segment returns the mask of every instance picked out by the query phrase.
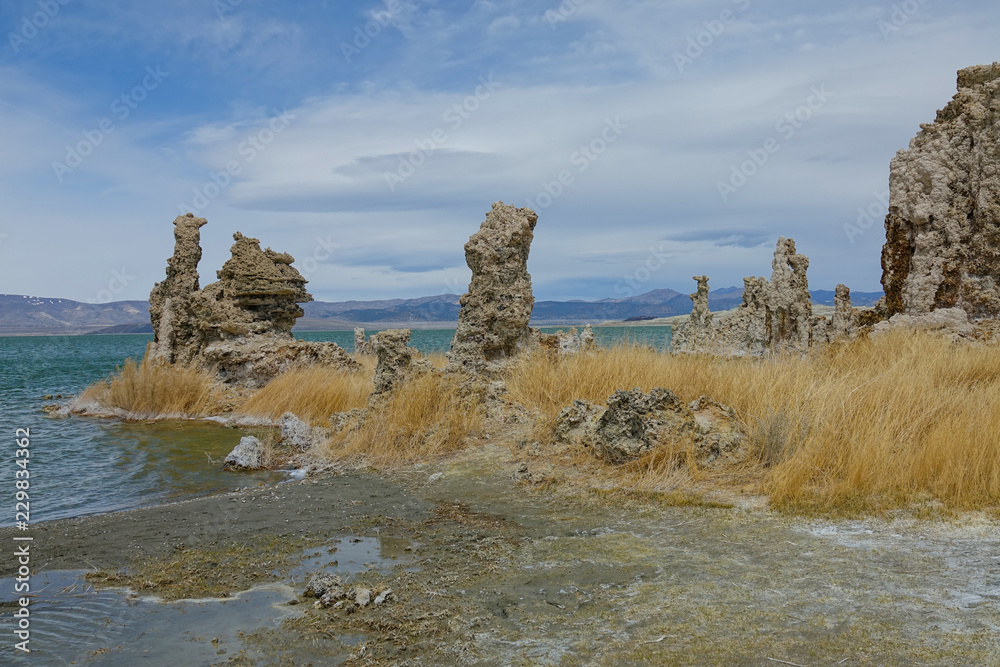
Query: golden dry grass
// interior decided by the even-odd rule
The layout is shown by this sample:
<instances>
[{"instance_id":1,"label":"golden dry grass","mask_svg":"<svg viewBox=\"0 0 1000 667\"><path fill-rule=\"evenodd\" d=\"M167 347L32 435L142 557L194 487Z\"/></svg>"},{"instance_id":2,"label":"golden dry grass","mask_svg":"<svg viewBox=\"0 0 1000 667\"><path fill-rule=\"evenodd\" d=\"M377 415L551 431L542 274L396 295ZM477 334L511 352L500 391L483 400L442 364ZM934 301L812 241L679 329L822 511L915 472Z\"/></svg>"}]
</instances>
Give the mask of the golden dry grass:
<instances>
[{"instance_id":1,"label":"golden dry grass","mask_svg":"<svg viewBox=\"0 0 1000 667\"><path fill-rule=\"evenodd\" d=\"M927 333L897 331L881 337L822 347L806 358L788 355L764 360L732 359L698 355L668 355L637 347L625 347L558 360L539 355L522 360L511 369L507 384L515 400L541 411L550 424L560 409L578 397L601 403L616 389L668 387L686 401L706 394L735 408L751 439L751 463L758 467L761 489L776 505L867 510L901 506L916 500L938 498L954 508L977 508L1000 503L1000 354L995 347L958 346ZM698 475L686 466L677 467L684 453L664 450L621 469L622 474L642 487L671 486L682 476Z\"/></svg>"},{"instance_id":2,"label":"golden dry grass","mask_svg":"<svg viewBox=\"0 0 1000 667\"><path fill-rule=\"evenodd\" d=\"M247 399L236 411L241 414L272 419L276 419L287 412L292 412L301 419L313 425L329 425L329 416L335 412L345 412L355 408L364 407L373 386L371 372L349 373L335 368L317 367L292 368L280 375Z\"/></svg>"},{"instance_id":3,"label":"golden dry grass","mask_svg":"<svg viewBox=\"0 0 1000 667\"><path fill-rule=\"evenodd\" d=\"M212 376L188 367L160 364L145 359L140 362L128 358L111 378L88 387L81 395L81 399L95 401L104 407L121 409L127 413L124 418L130 420L136 420L207 416L218 412L220 395Z\"/></svg>"},{"instance_id":4,"label":"golden dry grass","mask_svg":"<svg viewBox=\"0 0 1000 667\"><path fill-rule=\"evenodd\" d=\"M411 379L397 387L383 405L372 407L363 423L351 425L321 448L321 453L334 460L367 464L383 468L431 459L459 450L474 440L479 435L484 419L482 397L463 389L458 378L429 373Z\"/></svg>"}]
</instances>

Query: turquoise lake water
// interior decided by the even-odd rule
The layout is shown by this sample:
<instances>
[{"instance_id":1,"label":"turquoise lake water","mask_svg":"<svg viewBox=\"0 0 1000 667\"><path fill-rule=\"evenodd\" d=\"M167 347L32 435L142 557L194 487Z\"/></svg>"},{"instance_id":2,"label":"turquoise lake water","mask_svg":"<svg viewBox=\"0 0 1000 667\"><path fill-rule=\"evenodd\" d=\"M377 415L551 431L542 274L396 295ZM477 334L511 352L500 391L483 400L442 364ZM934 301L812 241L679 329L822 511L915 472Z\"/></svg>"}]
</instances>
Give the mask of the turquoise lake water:
<instances>
[{"instance_id":1,"label":"turquoise lake water","mask_svg":"<svg viewBox=\"0 0 1000 667\"><path fill-rule=\"evenodd\" d=\"M50 418L41 410L45 404L61 402L45 395L74 395L93 382L109 376L127 357L141 358L151 335L107 335L103 336L0 337L0 401L4 451L0 468L0 487L8 497L14 496L16 428L30 428L30 497L31 523L142 506L195 495L284 480L286 475L280 472L235 473L221 471L221 460L249 431L224 427L208 422L189 421L125 423L114 419ZM662 349L669 345L669 327L595 327L596 342L603 347L626 341ZM413 330L411 344L423 352L447 351L454 330ZM353 352L353 331L295 334L302 339L332 341ZM15 524L13 501L0 515L0 527Z\"/></svg>"}]
</instances>

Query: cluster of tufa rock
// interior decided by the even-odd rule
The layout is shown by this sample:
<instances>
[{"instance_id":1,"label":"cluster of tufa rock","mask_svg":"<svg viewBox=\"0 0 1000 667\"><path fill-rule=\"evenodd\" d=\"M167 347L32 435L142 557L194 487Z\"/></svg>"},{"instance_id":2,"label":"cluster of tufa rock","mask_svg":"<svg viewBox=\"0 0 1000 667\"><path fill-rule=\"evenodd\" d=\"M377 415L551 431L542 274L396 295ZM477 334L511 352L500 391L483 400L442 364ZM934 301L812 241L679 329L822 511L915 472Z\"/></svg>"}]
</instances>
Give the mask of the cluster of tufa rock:
<instances>
[{"instance_id":1,"label":"cluster of tufa rock","mask_svg":"<svg viewBox=\"0 0 1000 667\"><path fill-rule=\"evenodd\" d=\"M328 574L321 574L315 576L309 581L303 594L306 597L318 598L314 605L317 608L325 608L342 609L348 614L371 605L378 606L395 599L392 589L385 589L376 593L370 589L360 586L348 588L339 576Z\"/></svg>"},{"instance_id":2,"label":"cluster of tufa rock","mask_svg":"<svg viewBox=\"0 0 1000 667\"><path fill-rule=\"evenodd\" d=\"M593 351L596 344L592 326L588 323L581 332L574 327L565 332L560 330L552 334L547 334L533 328L531 329L532 341L533 346L537 346L546 352L555 356L574 354Z\"/></svg>"},{"instance_id":3,"label":"cluster of tufa rock","mask_svg":"<svg viewBox=\"0 0 1000 667\"><path fill-rule=\"evenodd\" d=\"M621 464L661 447L672 446L676 452L691 452L700 465L709 465L722 458L739 459L745 437L733 410L707 397L702 397L689 404L683 404L670 389L656 388L646 394L637 388L629 391L618 390L607 399L607 408L580 399L561 411L556 421L555 436L557 441L589 448L598 457L612 464Z\"/></svg>"},{"instance_id":4,"label":"cluster of tufa rock","mask_svg":"<svg viewBox=\"0 0 1000 667\"><path fill-rule=\"evenodd\" d=\"M166 279L155 285L150 295L150 314L155 338L150 348L150 358L168 363L195 364L215 372L221 380L251 387L260 386L293 365L331 365L353 370L359 365L334 343L316 343L296 340L291 332L296 320L304 314L299 304L313 300L305 288L306 281L293 266L291 255L261 248L258 240L235 233L231 257L218 272L218 281L200 289L197 267L201 257L200 228L208 222L189 213L174 220L175 250L168 262Z\"/></svg>"},{"instance_id":5,"label":"cluster of tufa rock","mask_svg":"<svg viewBox=\"0 0 1000 667\"><path fill-rule=\"evenodd\" d=\"M957 80L957 93L931 124L923 124L907 150L901 150L892 161L890 171L890 206L885 222L886 238L882 258L885 315L922 316L939 309L959 308L974 320L1000 317L1000 62L959 70Z\"/></svg>"},{"instance_id":6,"label":"cluster of tufa rock","mask_svg":"<svg viewBox=\"0 0 1000 667\"><path fill-rule=\"evenodd\" d=\"M688 320L673 337L672 348L677 351L698 351L732 354L760 355L786 350L804 351L812 345L839 337L848 337L854 334L857 315L850 301L850 291L844 284L836 287L835 309L832 321L814 315L807 281L808 257L797 253L794 240L782 237L778 241L774 254L771 280L761 277L745 277L742 304L730 315L715 322L708 306L708 277L695 276L699 291L691 295L694 307Z\"/></svg>"}]
</instances>

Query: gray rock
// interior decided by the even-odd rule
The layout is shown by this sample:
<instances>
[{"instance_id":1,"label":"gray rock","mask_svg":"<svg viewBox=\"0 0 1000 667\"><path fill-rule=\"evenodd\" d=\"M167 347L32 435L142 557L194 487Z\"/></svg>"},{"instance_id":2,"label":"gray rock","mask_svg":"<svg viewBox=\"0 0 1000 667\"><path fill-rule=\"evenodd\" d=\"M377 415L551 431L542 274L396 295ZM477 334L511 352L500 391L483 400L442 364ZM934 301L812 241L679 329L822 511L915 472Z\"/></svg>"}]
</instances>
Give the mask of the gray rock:
<instances>
[{"instance_id":1,"label":"gray rock","mask_svg":"<svg viewBox=\"0 0 1000 667\"><path fill-rule=\"evenodd\" d=\"M224 468L229 469L245 469L250 470L263 468L264 464L265 452L262 444L255 436L246 436L241 438L239 443L225 459L224 464Z\"/></svg>"},{"instance_id":2,"label":"gray rock","mask_svg":"<svg viewBox=\"0 0 1000 667\"><path fill-rule=\"evenodd\" d=\"M315 444L316 439L314 430L311 426L300 420L297 416L289 412L282 415L280 420L282 441L287 445L302 451L308 449Z\"/></svg>"}]
</instances>

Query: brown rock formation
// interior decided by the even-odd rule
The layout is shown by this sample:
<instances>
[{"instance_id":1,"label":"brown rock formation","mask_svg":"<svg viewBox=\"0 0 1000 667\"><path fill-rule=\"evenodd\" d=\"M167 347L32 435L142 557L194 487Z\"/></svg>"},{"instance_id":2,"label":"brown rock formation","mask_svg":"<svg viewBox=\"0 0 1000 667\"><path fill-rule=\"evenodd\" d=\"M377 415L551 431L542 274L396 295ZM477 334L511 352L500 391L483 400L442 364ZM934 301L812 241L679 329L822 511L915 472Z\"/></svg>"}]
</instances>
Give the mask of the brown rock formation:
<instances>
[{"instance_id":1,"label":"brown rock formation","mask_svg":"<svg viewBox=\"0 0 1000 667\"><path fill-rule=\"evenodd\" d=\"M657 387L647 394L637 388L630 391L617 391L608 398L606 408L579 400L563 410L557 418L555 436L558 441L591 448L595 455L610 463L617 464L632 460L659 447L673 446L678 453L688 447L701 465L708 465L723 457L738 458L745 438L733 410L706 397L702 397L688 405L683 404L672 391Z\"/></svg>"},{"instance_id":2,"label":"brown rock formation","mask_svg":"<svg viewBox=\"0 0 1000 667\"><path fill-rule=\"evenodd\" d=\"M197 269L202 253L200 246L200 228L208 221L189 213L174 220L175 249L168 261L165 280L156 284L150 294L150 315L154 336L150 351L151 358L168 363L188 363L197 355L199 336L196 319L191 310L191 298L199 289L199 275Z\"/></svg>"},{"instance_id":3,"label":"brown rock formation","mask_svg":"<svg viewBox=\"0 0 1000 667\"><path fill-rule=\"evenodd\" d=\"M782 237L778 240L772 264L773 271L768 293L768 306L771 322L770 341L772 349L788 348L805 350L809 346L812 309L806 273L809 265L809 259L805 255L797 253L794 240Z\"/></svg>"},{"instance_id":4,"label":"brown rock formation","mask_svg":"<svg viewBox=\"0 0 1000 667\"><path fill-rule=\"evenodd\" d=\"M389 393L410 371L414 358L419 356L418 350L408 346L412 332L407 329L390 329L378 333L372 336L370 345L373 352L377 357L372 398L378 397Z\"/></svg>"},{"instance_id":5,"label":"brown rock formation","mask_svg":"<svg viewBox=\"0 0 1000 667\"><path fill-rule=\"evenodd\" d=\"M703 287L699 276L699 293L691 296L695 303L695 310L672 347L680 351L705 351L718 353L759 355L786 350L804 351L811 345L829 340L839 325L843 333L854 323L848 290L846 304L842 303L839 318L835 324L822 317L813 317L807 275L809 260L805 255L797 253L794 240L781 237L777 243L772 264L773 270L771 281L761 277L744 278L743 302L737 310L711 327L711 319L704 314L707 309L707 278ZM843 295L840 285L838 295Z\"/></svg>"},{"instance_id":6,"label":"brown rock formation","mask_svg":"<svg viewBox=\"0 0 1000 667\"><path fill-rule=\"evenodd\" d=\"M361 355L367 355L372 354L371 346L366 337L366 333L364 328L356 327L354 330L354 335L355 353Z\"/></svg>"},{"instance_id":7,"label":"brown rock formation","mask_svg":"<svg viewBox=\"0 0 1000 667\"><path fill-rule=\"evenodd\" d=\"M531 209L515 207L496 202L480 229L465 246L466 260L473 274L468 293L461 297L459 321L450 351L448 369L474 374L495 371L509 358L528 346L531 339L528 325L534 302L527 262L537 216Z\"/></svg>"},{"instance_id":8,"label":"brown rock formation","mask_svg":"<svg viewBox=\"0 0 1000 667\"><path fill-rule=\"evenodd\" d=\"M713 329L712 320L713 316L709 308L708 298L709 290L709 278L705 276L694 276L693 278L697 283L697 291L689 296L693 303L693 308L688 320L677 332L672 339L672 346L679 350L691 350L700 349L710 342Z\"/></svg>"},{"instance_id":9,"label":"brown rock formation","mask_svg":"<svg viewBox=\"0 0 1000 667\"><path fill-rule=\"evenodd\" d=\"M831 333L834 338L847 338L851 337L855 334L857 326L857 315L851 303L850 289L846 285L837 284L835 294L835 310L832 319L832 329Z\"/></svg>"},{"instance_id":10,"label":"brown rock formation","mask_svg":"<svg viewBox=\"0 0 1000 667\"><path fill-rule=\"evenodd\" d=\"M907 150L899 151L890 166L890 209L885 221L886 239L882 254L886 314L922 315L939 308L961 307L972 318L1000 317L1000 63L967 68L958 72L957 93L931 124L923 124Z\"/></svg>"},{"instance_id":11,"label":"brown rock formation","mask_svg":"<svg viewBox=\"0 0 1000 667\"><path fill-rule=\"evenodd\" d=\"M295 365L310 364L333 365L353 370L360 367L335 343L311 343L294 339L290 330L303 311L297 304L313 300L305 289L306 280L291 266L293 259L290 255L261 249L258 240L235 233L231 257L218 273L218 281L199 290L197 267L201 254L199 230L207 221L189 214L175 219L175 253L168 263L166 279L155 286L150 296L150 311L155 335L150 356L168 363L194 363L215 373L223 381L250 386L261 386L281 372Z\"/></svg>"},{"instance_id":12,"label":"brown rock formation","mask_svg":"<svg viewBox=\"0 0 1000 667\"><path fill-rule=\"evenodd\" d=\"M296 320L305 313L297 304L312 301L312 297L305 289L306 281L292 265L293 258L286 253L277 253L269 248L261 251L259 239L245 237L237 231L231 251L232 256L218 273L218 281L207 286L194 299L193 309L199 320L205 343L243 336L265 334L291 339L291 332Z\"/></svg>"}]
</instances>

